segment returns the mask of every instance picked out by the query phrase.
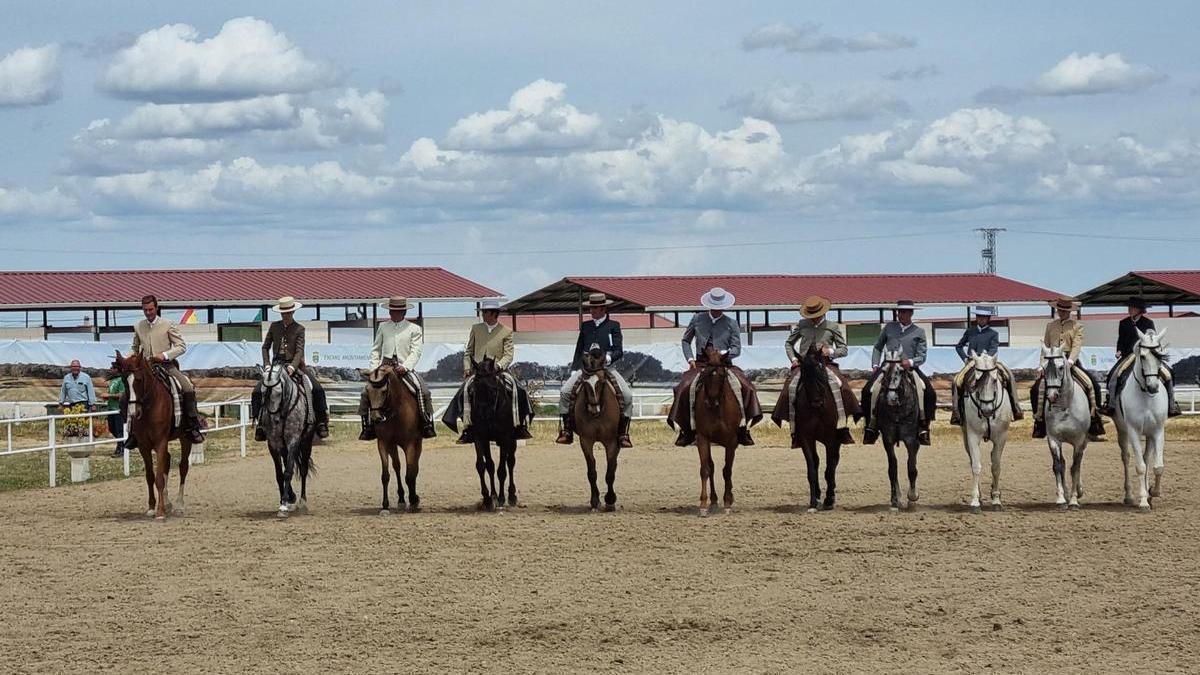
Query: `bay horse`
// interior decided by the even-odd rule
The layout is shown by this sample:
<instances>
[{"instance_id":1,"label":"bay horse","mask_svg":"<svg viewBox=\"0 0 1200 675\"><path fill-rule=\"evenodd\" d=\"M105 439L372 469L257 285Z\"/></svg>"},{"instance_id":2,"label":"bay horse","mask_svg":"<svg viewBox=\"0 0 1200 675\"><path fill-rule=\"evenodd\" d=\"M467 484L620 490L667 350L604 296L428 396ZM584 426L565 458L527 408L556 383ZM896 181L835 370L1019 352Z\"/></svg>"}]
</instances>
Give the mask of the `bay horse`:
<instances>
[{"instance_id":1,"label":"bay horse","mask_svg":"<svg viewBox=\"0 0 1200 675\"><path fill-rule=\"evenodd\" d=\"M174 400L165 378L170 378L164 371L160 374L148 359L139 354L124 357L117 350L112 368L124 380L128 394L128 434L134 437L143 461L148 492L148 506L146 516L165 521L168 509L168 481L172 459L168 447L170 440L178 440L181 449L179 468L180 479L178 496L173 508L174 515L182 515L184 508L184 488L189 469L189 460L192 444L186 431L174 423Z\"/></svg>"},{"instance_id":2,"label":"bay horse","mask_svg":"<svg viewBox=\"0 0 1200 675\"><path fill-rule=\"evenodd\" d=\"M808 513L833 509L836 501L836 473L840 458L841 441L838 430L838 417L836 403L829 386L825 358L820 349L809 349L799 366L798 383L793 397L786 389L780 395L780 401L789 396L787 405L791 406L792 420L791 436L792 447L802 449L806 465L810 496ZM825 473L826 491L822 502L820 479L820 458L817 451L817 442L824 446L826 464ZM776 425L781 425L781 417L775 416Z\"/></svg>"},{"instance_id":3,"label":"bay horse","mask_svg":"<svg viewBox=\"0 0 1200 675\"><path fill-rule=\"evenodd\" d=\"M917 459L920 446L918 436L921 429L922 415L921 401L914 382L915 375L901 366L904 356L901 350L890 350L884 352L882 395L874 402L875 410L871 419L878 420L877 425L888 460L888 475L890 486L890 510L897 511L901 508L897 460L895 449L898 444L903 444L907 450L908 502L907 507L912 509L919 498L917 483L918 474Z\"/></svg>"},{"instance_id":4,"label":"bay horse","mask_svg":"<svg viewBox=\"0 0 1200 675\"><path fill-rule=\"evenodd\" d=\"M516 430L512 412L514 394L505 377L505 371L497 367L494 360L489 357L480 362L472 360L473 384L469 392L464 392L464 396L471 396L471 426L475 435L476 467L480 479L482 500L479 506L480 510L491 511L497 507L518 506L518 496L514 477L517 441ZM494 461L491 451L490 443L495 443L499 451L498 463ZM496 482L496 473L500 475L498 489ZM508 483L507 500L505 494L506 479Z\"/></svg>"},{"instance_id":5,"label":"bay horse","mask_svg":"<svg viewBox=\"0 0 1200 675\"><path fill-rule=\"evenodd\" d=\"M416 487L423 444L422 428L423 419L416 393L394 368L385 363L369 381L367 393L371 414L379 414L374 423L376 443L381 465L382 503L380 515L388 515L390 507L388 491L390 479L389 458L396 477L397 487L397 506L402 509L405 504L404 482L408 487L408 512L420 511L420 499ZM402 447L405 459L402 464L399 452ZM405 472L402 482L401 475L402 466Z\"/></svg>"},{"instance_id":6,"label":"bay horse","mask_svg":"<svg viewBox=\"0 0 1200 675\"><path fill-rule=\"evenodd\" d=\"M617 499L614 486L620 448L620 427L621 405L615 384L609 379L605 366L605 352L598 344L592 344L582 358L583 375L578 386L582 395L576 395L573 409L574 423L586 463L591 492L591 510L599 510L600 503L594 445L599 442L605 448L607 492L604 499L606 512L614 510Z\"/></svg>"},{"instance_id":7,"label":"bay horse","mask_svg":"<svg viewBox=\"0 0 1200 675\"><path fill-rule=\"evenodd\" d=\"M1168 414L1168 394L1161 380L1161 371L1166 358L1162 339L1166 329L1157 333L1152 330L1145 332L1138 331L1139 340L1131 368L1132 372L1121 388L1117 402L1113 405L1124 472L1124 503L1147 511L1152 507L1153 499L1160 496L1161 479L1164 468L1164 448L1165 426ZM1131 489L1130 470L1130 458L1136 469L1136 497ZM1150 484L1148 470L1152 466L1154 473L1153 485Z\"/></svg>"},{"instance_id":8,"label":"bay horse","mask_svg":"<svg viewBox=\"0 0 1200 675\"><path fill-rule=\"evenodd\" d=\"M992 511L1002 511L1000 483L1002 454L1006 445L1012 414L1008 391L1000 372L1000 361L988 353L978 354L973 351L969 354L973 368L960 391L962 418L961 430L973 480L969 508L972 513L981 513L980 493L981 457L984 442L992 442L990 454L992 483L990 497Z\"/></svg>"},{"instance_id":9,"label":"bay horse","mask_svg":"<svg viewBox=\"0 0 1200 675\"><path fill-rule=\"evenodd\" d=\"M287 373L287 363L276 362L266 369L260 369L263 387L263 404L260 427L266 432L269 452L273 461L280 500L277 515L285 519L293 511L307 514L307 477L314 468L312 457L313 438L316 430L316 416L313 408L311 386L305 374L299 373L301 384ZM292 483L296 470L300 473L301 489L298 501Z\"/></svg>"},{"instance_id":10,"label":"bay horse","mask_svg":"<svg viewBox=\"0 0 1200 675\"><path fill-rule=\"evenodd\" d=\"M739 395L730 381L733 376L728 369L731 363L728 357L709 344L705 350L706 362L696 380L694 401L692 407L696 440L700 462L700 516L709 515L710 502L715 505L717 498L714 476L715 470L711 449L714 444L725 449L723 506L726 513L732 513L734 502L732 476L735 453L738 446L738 432L742 418Z\"/></svg>"},{"instance_id":11,"label":"bay horse","mask_svg":"<svg viewBox=\"0 0 1200 675\"><path fill-rule=\"evenodd\" d=\"M1042 346L1045 393L1044 397L1046 437L1051 455L1056 487L1056 502L1062 510L1081 508L1078 500L1084 495L1081 474L1084 455L1089 439L1088 433L1090 425L1091 413L1087 392L1074 375L1061 346L1048 347ZM1065 442L1073 447L1072 463L1069 474L1069 483L1062 446Z\"/></svg>"}]
</instances>

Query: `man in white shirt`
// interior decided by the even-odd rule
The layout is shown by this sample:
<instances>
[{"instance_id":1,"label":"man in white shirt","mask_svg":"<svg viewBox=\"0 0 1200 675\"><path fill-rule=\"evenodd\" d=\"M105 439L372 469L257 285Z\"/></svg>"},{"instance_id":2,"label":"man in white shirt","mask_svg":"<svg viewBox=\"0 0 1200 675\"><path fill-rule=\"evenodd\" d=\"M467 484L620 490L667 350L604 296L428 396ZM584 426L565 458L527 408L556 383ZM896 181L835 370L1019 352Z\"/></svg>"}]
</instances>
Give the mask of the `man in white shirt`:
<instances>
[{"instance_id":1,"label":"man in white shirt","mask_svg":"<svg viewBox=\"0 0 1200 675\"><path fill-rule=\"evenodd\" d=\"M406 315L413 305L404 296L392 296L385 306L389 314L389 321L382 322L377 328L371 352L370 370L373 374L382 369L394 369L400 377L415 385L421 393L419 400L423 422L422 435L426 438L434 438L436 434L432 417L433 409L431 395L427 386L414 370L420 360L423 343L423 332L421 327L407 320ZM364 387L359 406L362 429L358 440L375 440L375 434L371 417L367 391Z\"/></svg>"}]
</instances>

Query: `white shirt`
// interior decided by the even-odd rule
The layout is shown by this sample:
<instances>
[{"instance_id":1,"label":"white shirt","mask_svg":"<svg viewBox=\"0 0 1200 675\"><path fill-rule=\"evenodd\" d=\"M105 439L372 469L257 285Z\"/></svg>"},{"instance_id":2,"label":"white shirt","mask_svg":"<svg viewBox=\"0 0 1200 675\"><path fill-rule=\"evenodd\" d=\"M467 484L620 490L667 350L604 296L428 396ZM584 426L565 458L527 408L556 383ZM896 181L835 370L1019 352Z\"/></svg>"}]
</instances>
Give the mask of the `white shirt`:
<instances>
[{"instance_id":1,"label":"white shirt","mask_svg":"<svg viewBox=\"0 0 1200 675\"><path fill-rule=\"evenodd\" d=\"M485 322L485 326L489 334L490 334L500 325L499 322L492 324L488 324Z\"/></svg>"},{"instance_id":2,"label":"white shirt","mask_svg":"<svg viewBox=\"0 0 1200 675\"><path fill-rule=\"evenodd\" d=\"M594 324L598 327L605 321L607 320L607 316L606 316L599 319L593 319Z\"/></svg>"}]
</instances>

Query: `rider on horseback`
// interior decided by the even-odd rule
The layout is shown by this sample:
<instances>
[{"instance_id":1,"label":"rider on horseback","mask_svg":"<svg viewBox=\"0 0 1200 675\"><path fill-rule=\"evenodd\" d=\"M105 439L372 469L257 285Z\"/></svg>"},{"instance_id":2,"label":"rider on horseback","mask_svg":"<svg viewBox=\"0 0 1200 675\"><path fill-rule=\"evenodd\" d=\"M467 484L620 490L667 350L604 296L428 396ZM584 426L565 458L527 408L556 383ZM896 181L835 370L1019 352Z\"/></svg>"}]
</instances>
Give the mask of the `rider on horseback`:
<instances>
[{"instance_id":1,"label":"rider on horseback","mask_svg":"<svg viewBox=\"0 0 1200 675\"><path fill-rule=\"evenodd\" d=\"M493 359L496 368L502 371L500 375L512 393L512 402L516 439L532 439L525 421L527 417L526 412L530 409L527 392L507 369L512 364L515 354L513 330L499 323L500 300L483 300L480 305L482 322L476 324L472 327L464 352L464 382L460 391L462 406L463 431L457 442L461 444L474 443L475 439L472 427L471 394L475 376L471 363L481 363L487 358Z\"/></svg>"},{"instance_id":2,"label":"rider on horseback","mask_svg":"<svg viewBox=\"0 0 1200 675\"><path fill-rule=\"evenodd\" d=\"M370 362L371 379L375 379L391 369L421 392L418 401L422 418L422 437L433 438L436 434L432 415L434 411L430 392L425 381L414 371L421 357L423 342L423 331L421 327L405 319L407 311L413 307L406 297L392 296L385 306L389 314L389 320L378 325L372 348ZM376 436L371 418L367 387L372 385L368 382L362 393L358 409L362 426L359 440L374 440Z\"/></svg>"},{"instance_id":3,"label":"rider on horseback","mask_svg":"<svg viewBox=\"0 0 1200 675\"><path fill-rule=\"evenodd\" d=\"M1126 303L1130 315L1119 322L1116 352L1117 362L1109 372L1106 380L1107 388L1107 402L1102 411L1106 415L1112 417L1115 413L1115 403L1118 399L1118 390L1123 374L1127 372L1139 342L1139 331L1145 333L1155 329L1155 324L1146 314L1146 301L1139 297L1130 297ZM1164 362L1160 370L1161 379L1168 393L1168 417L1175 417L1182 414L1175 397L1173 382L1173 374L1168 366Z\"/></svg>"},{"instance_id":4,"label":"rider on horseback","mask_svg":"<svg viewBox=\"0 0 1200 675\"><path fill-rule=\"evenodd\" d=\"M967 377L975 368L969 354L987 354L996 357L999 346L999 333L989 325L994 311L991 307L978 306L973 309L976 324L966 329L956 346L957 353L964 362L962 369L955 375L952 385L952 401L953 405L950 423L954 425L961 425L962 403L959 393ZM1008 367L996 360L996 366L1006 387L1014 421L1023 419L1024 415L1016 393L1014 377Z\"/></svg>"},{"instance_id":5,"label":"rider on horseback","mask_svg":"<svg viewBox=\"0 0 1200 675\"><path fill-rule=\"evenodd\" d=\"M936 405L936 395L931 382L919 368L926 360L927 342L924 330L912 322L915 305L911 300L899 300L895 306L897 320L886 323L874 346L872 354L873 371L862 392L862 410L866 419L863 438L864 444L872 444L878 439L879 431L874 425L872 402L882 384L880 376L882 372L881 364L884 349L902 352L904 359L901 363L901 367L911 372L917 389L923 392L923 416L918 439L921 445L931 445L929 426L935 415Z\"/></svg>"},{"instance_id":6,"label":"rider on horseback","mask_svg":"<svg viewBox=\"0 0 1200 675\"><path fill-rule=\"evenodd\" d=\"M1078 364L1078 357L1083 346L1084 338L1082 322L1071 318L1071 314L1075 307L1075 299L1067 297L1060 297L1050 303L1057 313L1057 317L1046 325L1043 342L1046 347L1062 346L1070 370L1077 379L1082 378L1091 385L1083 387L1088 398L1091 410L1091 422L1088 433L1092 440L1097 440L1105 433L1098 407L1101 396L1099 384L1093 374ZM1045 362L1043 354L1038 371L1038 378L1030 392L1034 416L1033 438L1045 438L1046 432L1044 417L1044 405L1040 405L1039 401L1044 402L1045 381L1043 373Z\"/></svg>"},{"instance_id":7,"label":"rider on horseback","mask_svg":"<svg viewBox=\"0 0 1200 675\"><path fill-rule=\"evenodd\" d=\"M294 319L294 312L304 305L290 296L281 297L271 310L281 315L281 320L271 323L262 343L263 368L273 363L286 365L288 375L294 377L298 371L310 380L313 409L316 419L316 432L321 439L328 438L328 410L325 393L316 377L307 369L304 359L305 327ZM263 386L261 380L252 391L251 414L256 424L255 441L267 441L267 432L260 422L263 393Z\"/></svg>"},{"instance_id":8,"label":"rider on horseback","mask_svg":"<svg viewBox=\"0 0 1200 675\"><path fill-rule=\"evenodd\" d=\"M584 372L583 354L594 344L598 345L604 350L607 363L612 364L621 359L623 355L621 327L619 323L608 317L608 307L613 303L602 293L592 293L584 305L591 313L592 319L581 324L580 331L571 367L573 371L562 384L560 392L560 412L562 420L562 429L556 441L560 444L573 444L574 418L574 403L577 387ZM633 411L632 391L629 385L615 368L606 366L605 371L618 388L622 404L619 428L621 448L632 448L632 443L629 436L629 427Z\"/></svg>"},{"instance_id":9,"label":"rider on horseback","mask_svg":"<svg viewBox=\"0 0 1200 675\"><path fill-rule=\"evenodd\" d=\"M187 351L187 345L176 324L161 316L156 297L152 295L142 297L142 310L145 317L136 324L131 351L161 366L178 385L181 395L182 423L192 443L203 443L205 438L202 434L205 424L198 414L193 383L180 372L177 359ZM135 450L137 442L134 434L129 434L124 447Z\"/></svg>"},{"instance_id":10,"label":"rider on horseback","mask_svg":"<svg viewBox=\"0 0 1200 675\"><path fill-rule=\"evenodd\" d=\"M806 299L800 312L803 317L789 335L784 345L792 370L784 386L785 396L781 396L780 401L786 408L776 410L773 416L779 422L786 418L794 427L795 399L799 385L799 370L802 358L812 350L819 351L824 361L829 388L833 395L837 413L837 431L840 444L853 444L854 440L848 428L848 414L858 420L862 414L858 401L851 391L848 382L842 378L835 359L845 357L848 352L847 344L840 325L826 318L832 302L827 298L815 295Z\"/></svg>"},{"instance_id":11,"label":"rider on horseback","mask_svg":"<svg viewBox=\"0 0 1200 675\"><path fill-rule=\"evenodd\" d=\"M675 387L672 406L667 422L680 430L674 445L683 447L694 443L696 438L691 419L694 401L694 384L701 371L701 367L709 364L705 355L706 347L711 346L728 359L736 358L741 352L740 327L735 320L723 312L734 305L734 295L718 287L702 295L700 304L709 311L694 314L682 337L682 351L689 364L689 370L684 373L679 384ZM729 365L729 372L733 374L738 384L735 390L742 409L743 424L738 428L738 444L743 445L755 445L748 428L762 419L762 414L754 387L740 367ZM693 354L693 340L697 353Z\"/></svg>"}]
</instances>

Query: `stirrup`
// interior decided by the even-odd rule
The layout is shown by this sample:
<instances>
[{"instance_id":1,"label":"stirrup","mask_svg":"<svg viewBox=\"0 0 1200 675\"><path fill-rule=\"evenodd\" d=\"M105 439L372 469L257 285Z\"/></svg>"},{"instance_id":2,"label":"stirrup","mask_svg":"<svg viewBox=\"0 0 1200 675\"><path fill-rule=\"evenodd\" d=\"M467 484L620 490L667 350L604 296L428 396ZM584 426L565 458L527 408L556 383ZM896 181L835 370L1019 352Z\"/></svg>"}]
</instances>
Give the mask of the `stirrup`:
<instances>
[{"instance_id":1,"label":"stirrup","mask_svg":"<svg viewBox=\"0 0 1200 675\"><path fill-rule=\"evenodd\" d=\"M918 433L918 441L920 445L928 446L932 445L931 440L930 431L927 429L921 429Z\"/></svg>"},{"instance_id":2,"label":"stirrup","mask_svg":"<svg viewBox=\"0 0 1200 675\"><path fill-rule=\"evenodd\" d=\"M323 421L317 423L316 429L316 433L319 438L324 439L328 438L330 433L328 427L328 423Z\"/></svg>"},{"instance_id":3,"label":"stirrup","mask_svg":"<svg viewBox=\"0 0 1200 675\"><path fill-rule=\"evenodd\" d=\"M432 420L427 420L422 427L422 437L426 439L434 438L437 436L435 424Z\"/></svg>"},{"instance_id":4,"label":"stirrup","mask_svg":"<svg viewBox=\"0 0 1200 675\"><path fill-rule=\"evenodd\" d=\"M750 446L756 445L755 444L754 440L750 434L750 429L744 426L739 428L737 434L739 445Z\"/></svg>"},{"instance_id":5,"label":"stirrup","mask_svg":"<svg viewBox=\"0 0 1200 675\"><path fill-rule=\"evenodd\" d=\"M695 441L695 433L688 430L680 430L680 431L674 444L679 447L686 447L693 444Z\"/></svg>"},{"instance_id":6,"label":"stirrup","mask_svg":"<svg viewBox=\"0 0 1200 675\"><path fill-rule=\"evenodd\" d=\"M519 425L514 431L514 438L518 440L529 440L533 438L526 425Z\"/></svg>"},{"instance_id":7,"label":"stirrup","mask_svg":"<svg viewBox=\"0 0 1200 675\"><path fill-rule=\"evenodd\" d=\"M880 432L877 430L869 427L865 427L863 433L863 443L867 445L872 445L878 440Z\"/></svg>"}]
</instances>

